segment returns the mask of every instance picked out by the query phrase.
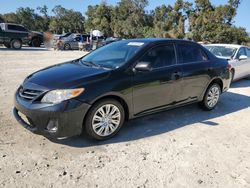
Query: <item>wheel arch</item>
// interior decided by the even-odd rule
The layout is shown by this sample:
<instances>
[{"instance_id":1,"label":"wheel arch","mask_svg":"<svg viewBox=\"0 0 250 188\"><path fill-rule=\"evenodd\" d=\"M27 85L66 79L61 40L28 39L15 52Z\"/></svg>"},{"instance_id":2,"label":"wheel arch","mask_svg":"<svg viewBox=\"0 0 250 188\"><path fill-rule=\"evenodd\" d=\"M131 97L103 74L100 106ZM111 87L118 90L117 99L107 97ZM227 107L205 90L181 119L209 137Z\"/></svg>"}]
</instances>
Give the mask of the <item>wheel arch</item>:
<instances>
[{"instance_id":1,"label":"wheel arch","mask_svg":"<svg viewBox=\"0 0 250 188\"><path fill-rule=\"evenodd\" d=\"M223 87L224 85L222 79L219 77L215 77L217 78L214 78L208 83L203 92L200 98L200 101L202 101L204 97L207 90L211 84L216 83L220 86L221 90L221 94L223 91Z\"/></svg>"},{"instance_id":2,"label":"wheel arch","mask_svg":"<svg viewBox=\"0 0 250 188\"><path fill-rule=\"evenodd\" d=\"M93 101L91 102L91 106L92 105L102 100L109 99L113 99L117 101L123 106L125 113L125 120L128 120L130 118L131 108L130 109L128 102L121 96L116 94L110 93L112 94L107 94L99 97Z\"/></svg>"}]
</instances>

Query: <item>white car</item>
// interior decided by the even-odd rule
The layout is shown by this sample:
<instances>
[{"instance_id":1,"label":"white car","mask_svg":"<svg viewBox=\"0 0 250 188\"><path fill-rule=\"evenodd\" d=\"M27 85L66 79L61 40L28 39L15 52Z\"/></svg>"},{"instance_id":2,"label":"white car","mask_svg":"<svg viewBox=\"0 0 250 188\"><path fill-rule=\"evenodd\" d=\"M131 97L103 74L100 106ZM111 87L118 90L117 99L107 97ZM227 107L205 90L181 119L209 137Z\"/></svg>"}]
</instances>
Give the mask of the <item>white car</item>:
<instances>
[{"instance_id":1,"label":"white car","mask_svg":"<svg viewBox=\"0 0 250 188\"><path fill-rule=\"evenodd\" d=\"M230 64L231 64L232 68L232 81L238 80L242 78L245 78L250 76L250 48L245 46L240 45L224 44L209 44L204 46L217 57L227 59Z\"/></svg>"}]
</instances>

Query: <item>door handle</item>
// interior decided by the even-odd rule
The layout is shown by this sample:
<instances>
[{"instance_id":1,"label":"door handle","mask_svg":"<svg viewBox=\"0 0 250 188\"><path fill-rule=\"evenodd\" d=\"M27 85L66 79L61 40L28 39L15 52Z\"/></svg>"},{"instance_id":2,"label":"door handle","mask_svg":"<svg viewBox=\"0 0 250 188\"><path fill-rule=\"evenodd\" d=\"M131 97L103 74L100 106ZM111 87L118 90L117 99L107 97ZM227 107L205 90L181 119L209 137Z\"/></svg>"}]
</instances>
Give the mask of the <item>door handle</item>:
<instances>
[{"instance_id":1,"label":"door handle","mask_svg":"<svg viewBox=\"0 0 250 188\"><path fill-rule=\"evenodd\" d=\"M172 80L177 80L181 78L182 74L181 72L177 71L173 73L172 76Z\"/></svg>"}]
</instances>

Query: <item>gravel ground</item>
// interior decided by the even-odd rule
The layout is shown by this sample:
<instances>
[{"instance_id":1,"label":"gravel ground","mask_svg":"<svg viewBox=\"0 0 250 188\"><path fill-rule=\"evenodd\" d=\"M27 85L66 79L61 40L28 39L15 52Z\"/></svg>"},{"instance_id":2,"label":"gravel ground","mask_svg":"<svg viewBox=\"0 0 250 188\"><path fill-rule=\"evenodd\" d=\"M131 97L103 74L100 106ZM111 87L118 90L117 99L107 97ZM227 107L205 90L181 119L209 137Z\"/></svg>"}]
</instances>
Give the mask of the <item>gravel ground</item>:
<instances>
[{"instance_id":1,"label":"gravel ground","mask_svg":"<svg viewBox=\"0 0 250 188\"><path fill-rule=\"evenodd\" d=\"M37 70L50 65L83 56L83 52L76 51L60 52L41 49L24 48L18 52L0 48L0 182L0 187L113 187L193 187L250 187L250 80L244 80L234 83L229 91L223 95L217 108L211 112L204 112L195 105L191 105L181 108L133 120L126 124L117 136L110 140L103 142L99 142L80 137L75 137L62 140L48 140L42 136L34 135L23 128L17 123L12 114L13 96L16 89L27 75Z\"/></svg>"}]
</instances>

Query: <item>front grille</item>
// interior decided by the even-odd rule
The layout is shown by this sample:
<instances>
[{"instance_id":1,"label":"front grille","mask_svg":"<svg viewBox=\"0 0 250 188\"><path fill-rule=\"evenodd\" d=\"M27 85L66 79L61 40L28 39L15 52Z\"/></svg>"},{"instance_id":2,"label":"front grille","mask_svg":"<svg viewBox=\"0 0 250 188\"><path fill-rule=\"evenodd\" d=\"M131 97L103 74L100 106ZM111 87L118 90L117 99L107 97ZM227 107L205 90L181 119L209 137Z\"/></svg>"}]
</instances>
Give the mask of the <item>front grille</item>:
<instances>
[{"instance_id":1,"label":"front grille","mask_svg":"<svg viewBox=\"0 0 250 188\"><path fill-rule=\"evenodd\" d=\"M42 92L42 91L27 89L26 89L22 87L20 87L19 92L18 91L20 97L25 99L28 100L32 100L38 97Z\"/></svg>"}]
</instances>

